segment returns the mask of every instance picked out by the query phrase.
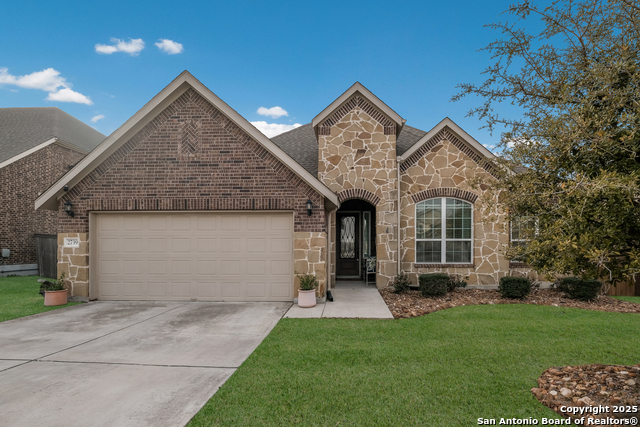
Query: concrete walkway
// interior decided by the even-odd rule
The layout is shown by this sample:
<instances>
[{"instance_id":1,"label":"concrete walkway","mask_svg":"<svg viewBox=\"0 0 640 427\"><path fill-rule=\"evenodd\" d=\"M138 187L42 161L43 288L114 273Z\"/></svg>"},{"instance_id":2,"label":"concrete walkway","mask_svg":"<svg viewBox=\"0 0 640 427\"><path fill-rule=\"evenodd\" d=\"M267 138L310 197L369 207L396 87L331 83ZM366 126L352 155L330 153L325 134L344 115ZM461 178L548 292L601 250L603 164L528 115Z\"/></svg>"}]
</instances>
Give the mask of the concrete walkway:
<instances>
[{"instance_id":1,"label":"concrete walkway","mask_svg":"<svg viewBox=\"0 0 640 427\"><path fill-rule=\"evenodd\" d=\"M70 307L0 323L0 426L129 426L142 427L183 426L191 419L262 341L289 308L292 303L253 303L97 302Z\"/></svg>"},{"instance_id":2,"label":"concrete walkway","mask_svg":"<svg viewBox=\"0 0 640 427\"><path fill-rule=\"evenodd\" d=\"M338 281L334 289L331 290L334 301L316 305L314 308L301 308L297 305L293 305L284 317L290 318L362 318L393 319L392 315L377 289L373 284L366 286L364 282L354 281Z\"/></svg>"}]
</instances>

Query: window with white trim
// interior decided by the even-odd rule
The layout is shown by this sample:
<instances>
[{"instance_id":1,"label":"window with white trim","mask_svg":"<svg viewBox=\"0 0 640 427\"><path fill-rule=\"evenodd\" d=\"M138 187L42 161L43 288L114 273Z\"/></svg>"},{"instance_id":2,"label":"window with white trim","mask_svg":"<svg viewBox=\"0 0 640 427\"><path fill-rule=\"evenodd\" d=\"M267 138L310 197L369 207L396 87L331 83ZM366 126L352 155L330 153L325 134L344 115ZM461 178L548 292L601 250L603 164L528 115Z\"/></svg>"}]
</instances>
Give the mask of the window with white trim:
<instances>
[{"instance_id":1,"label":"window with white trim","mask_svg":"<svg viewBox=\"0 0 640 427\"><path fill-rule=\"evenodd\" d=\"M451 198L432 198L416 204L416 263L441 263L446 264L455 263L468 264L472 262L472 204L462 200Z\"/></svg>"},{"instance_id":2,"label":"window with white trim","mask_svg":"<svg viewBox=\"0 0 640 427\"><path fill-rule=\"evenodd\" d=\"M530 239L528 237L532 233L537 234L537 222L534 218L528 217L515 217L510 223L510 246L513 248L526 247ZM510 261L519 261L521 257L516 257Z\"/></svg>"}]
</instances>

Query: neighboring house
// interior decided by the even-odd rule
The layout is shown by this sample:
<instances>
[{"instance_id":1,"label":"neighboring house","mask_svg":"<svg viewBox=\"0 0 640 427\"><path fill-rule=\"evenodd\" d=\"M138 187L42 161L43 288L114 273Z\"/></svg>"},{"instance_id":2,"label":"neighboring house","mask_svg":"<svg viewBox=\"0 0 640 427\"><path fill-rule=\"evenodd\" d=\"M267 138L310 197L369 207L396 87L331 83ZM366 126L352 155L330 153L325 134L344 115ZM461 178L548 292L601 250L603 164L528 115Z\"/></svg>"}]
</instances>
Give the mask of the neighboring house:
<instances>
[{"instance_id":1,"label":"neighboring house","mask_svg":"<svg viewBox=\"0 0 640 427\"><path fill-rule=\"evenodd\" d=\"M37 274L36 254L34 240L34 234L57 234L58 216L55 212L34 209L34 200L103 140L105 136L56 107L44 108L0 108L0 250L4 250L4 256L0 256L0 276L11 274Z\"/></svg>"},{"instance_id":2,"label":"neighboring house","mask_svg":"<svg viewBox=\"0 0 640 427\"><path fill-rule=\"evenodd\" d=\"M514 272L503 251L510 235L502 217L495 216L495 203L484 205L481 197L494 179L491 163L494 155L446 117L428 133L405 125L405 120L363 86L357 82L306 125L270 140L186 71L184 72L35 201L38 209L57 210L59 217L59 273L66 272L72 295L94 299L267 301L292 300L296 295L296 273L314 273L321 283L317 295L321 298L337 279L362 277L365 258L375 257L377 287L386 287L401 270L410 274L414 284L419 273L441 271L465 275L471 285L496 285L500 277ZM476 177L485 183L474 189L469 182Z\"/></svg>"}]
</instances>

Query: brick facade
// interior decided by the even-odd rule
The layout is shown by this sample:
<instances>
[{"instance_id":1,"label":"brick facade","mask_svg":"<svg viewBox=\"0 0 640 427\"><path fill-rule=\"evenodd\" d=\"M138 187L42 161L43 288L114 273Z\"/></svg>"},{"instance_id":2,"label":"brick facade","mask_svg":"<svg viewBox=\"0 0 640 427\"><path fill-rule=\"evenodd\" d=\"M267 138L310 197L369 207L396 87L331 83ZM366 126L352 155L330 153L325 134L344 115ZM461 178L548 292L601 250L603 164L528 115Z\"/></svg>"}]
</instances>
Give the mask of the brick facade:
<instances>
[{"instance_id":1,"label":"brick facade","mask_svg":"<svg viewBox=\"0 0 640 427\"><path fill-rule=\"evenodd\" d=\"M59 213L61 233L84 233L89 231L88 217L90 211L225 210L291 210L295 212L294 232L325 232L324 210L318 208L312 216L307 216L306 203L310 198L315 206L323 206L323 197L291 171L285 165L195 91L190 88L74 187L61 199ZM72 203L75 215L72 219L64 213L62 206L67 200Z\"/></svg>"},{"instance_id":2,"label":"brick facade","mask_svg":"<svg viewBox=\"0 0 640 427\"><path fill-rule=\"evenodd\" d=\"M89 213L103 211L164 211L286 210L294 212L294 246L310 239L314 245L306 251L295 250L293 255L302 256L304 260L294 257L295 265L301 267L299 273L314 272L319 278L321 286L318 291L321 296L326 289L324 277L326 245L317 248L318 241L326 241L326 227L323 196L295 174L284 164L194 90L188 89L70 190L59 202L59 236L79 236L90 244ZM66 253L59 240L58 272L68 272L68 286L74 296L89 297L89 257L88 246ZM67 216L62 206L67 200L73 204L74 217ZM310 199L316 208L311 216L307 215L306 202ZM312 263L308 259L317 253L319 259Z\"/></svg>"},{"instance_id":3,"label":"brick facade","mask_svg":"<svg viewBox=\"0 0 640 427\"><path fill-rule=\"evenodd\" d=\"M37 196L67 172L69 168L83 158L84 154L55 144L51 144L23 158L0 169L0 192L1 196L0 211L0 249L6 248L11 250L10 258L0 258L0 264L8 265L29 264L36 264L34 234L56 234L58 225L58 213L46 210L35 210L34 203Z\"/></svg>"}]
</instances>

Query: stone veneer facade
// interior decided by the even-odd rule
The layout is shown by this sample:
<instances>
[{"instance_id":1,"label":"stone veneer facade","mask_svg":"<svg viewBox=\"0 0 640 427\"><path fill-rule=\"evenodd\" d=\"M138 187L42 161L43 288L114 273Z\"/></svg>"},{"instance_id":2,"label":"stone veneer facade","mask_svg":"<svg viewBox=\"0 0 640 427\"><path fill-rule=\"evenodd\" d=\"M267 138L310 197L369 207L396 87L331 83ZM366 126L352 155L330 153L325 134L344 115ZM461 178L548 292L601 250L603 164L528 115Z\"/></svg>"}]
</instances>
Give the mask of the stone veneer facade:
<instances>
[{"instance_id":1,"label":"stone veneer facade","mask_svg":"<svg viewBox=\"0 0 640 427\"><path fill-rule=\"evenodd\" d=\"M89 298L89 233L60 233L58 236L58 262L57 269L58 279L64 272L67 291L70 296L74 296L82 298ZM78 248L72 248L64 247L64 237L78 237L80 242Z\"/></svg>"},{"instance_id":2,"label":"stone veneer facade","mask_svg":"<svg viewBox=\"0 0 640 427\"><path fill-rule=\"evenodd\" d=\"M366 199L376 207L376 217L377 287L384 287L390 284L396 274L397 263L396 258L397 239L396 188L397 177L395 124L377 110L365 99L356 93L318 126L318 179L338 195L351 190L355 196L349 197L339 197L341 202L350 198L359 198ZM331 284L335 284L336 246L335 212L331 217Z\"/></svg>"},{"instance_id":3,"label":"stone veneer facade","mask_svg":"<svg viewBox=\"0 0 640 427\"><path fill-rule=\"evenodd\" d=\"M363 98L356 94L318 126L319 161L318 166L318 178L338 195L341 203L350 199L364 199L376 207L377 287L389 286L397 272L397 232L400 237L401 272L409 273L412 283L417 284L419 274L435 272L458 274L465 278L470 285L497 286L500 277L507 275L532 275L527 266L512 267L504 254L509 241L508 226L503 213L499 212L495 200L488 203L485 196L494 178L491 164L446 126L400 164L400 228L397 227L397 165L395 129L387 118L376 110ZM415 249L416 204L433 197L451 197L469 201L473 206L473 258L470 264L438 264L417 263ZM336 212L329 214L329 283L335 284L337 239ZM476 180L480 185L471 185Z\"/></svg>"},{"instance_id":4,"label":"stone veneer facade","mask_svg":"<svg viewBox=\"0 0 640 427\"><path fill-rule=\"evenodd\" d=\"M485 204L483 198L491 182L496 179L490 173L491 169L480 156L463 143L459 137L447 129L443 129L423 146L417 153L404 161L401 166L401 248L402 270L409 274L412 282L417 284L417 276L422 273L441 272L460 275L468 278L467 282L472 285L496 285L500 277L507 274L509 270L509 262L503 254L503 249L508 243L508 234L506 230L504 216L495 210L496 204ZM417 203L434 197L452 197L471 202L473 206L473 258L471 264L428 264L416 262L416 207ZM476 188L472 187L471 182L478 177L482 183Z\"/></svg>"},{"instance_id":5,"label":"stone veneer facade","mask_svg":"<svg viewBox=\"0 0 640 427\"><path fill-rule=\"evenodd\" d=\"M319 284L316 290L316 297L322 297L327 289L326 282L326 277L327 267L326 263L327 255L327 236L325 232L294 232L294 270L296 274L312 274L316 276ZM294 295L296 295L299 288L299 279L295 276L294 283Z\"/></svg>"}]
</instances>

